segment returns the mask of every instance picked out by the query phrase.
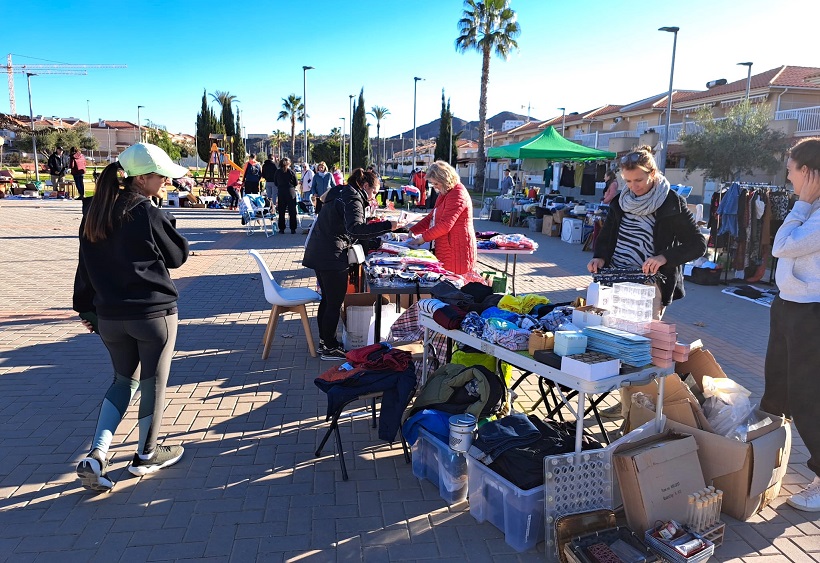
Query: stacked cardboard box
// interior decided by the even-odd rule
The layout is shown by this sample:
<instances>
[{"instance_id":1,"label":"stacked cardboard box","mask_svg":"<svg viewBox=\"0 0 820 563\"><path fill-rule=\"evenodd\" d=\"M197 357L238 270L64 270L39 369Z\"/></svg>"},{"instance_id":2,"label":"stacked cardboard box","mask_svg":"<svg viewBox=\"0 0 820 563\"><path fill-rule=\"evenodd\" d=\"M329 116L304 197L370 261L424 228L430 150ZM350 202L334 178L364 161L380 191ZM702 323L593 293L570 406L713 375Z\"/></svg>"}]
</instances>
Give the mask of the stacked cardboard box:
<instances>
[{"instance_id":1,"label":"stacked cardboard box","mask_svg":"<svg viewBox=\"0 0 820 563\"><path fill-rule=\"evenodd\" d=\"M653 364L659 367L672 367L674 362L685 362L688 358L690 346L677 341L676 325L660 321L652 321L649 326L650 330L648 336L652 341L652 352Z\"/></svg>"}]
</instances>

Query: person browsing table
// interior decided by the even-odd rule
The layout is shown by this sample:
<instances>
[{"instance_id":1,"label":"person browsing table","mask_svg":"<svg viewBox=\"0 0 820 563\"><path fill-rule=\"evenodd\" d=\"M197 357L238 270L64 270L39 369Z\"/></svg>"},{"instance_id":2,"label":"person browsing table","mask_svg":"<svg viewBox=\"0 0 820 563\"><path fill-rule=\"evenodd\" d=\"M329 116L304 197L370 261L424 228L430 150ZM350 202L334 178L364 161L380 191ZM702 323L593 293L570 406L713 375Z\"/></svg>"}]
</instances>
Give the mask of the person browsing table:
<instances>
[{"instance_id":1,"label":"person browsing table","mask_svg":"<svg viewBox=\"0 0 820 563\"><path fill-rule=\"evenodd\" d=\"M413 243L417 245L432 241L434 253L445 269L457 274L466 274L475 270L477 258L477 245L473 222L473 209L471 197L464 186L460 183L458 174L454 168L444 161L436 161L428 168L426 179L438 194L434 209L430 213L409 229L414 236Z\"/></svg>"}]
</instances>

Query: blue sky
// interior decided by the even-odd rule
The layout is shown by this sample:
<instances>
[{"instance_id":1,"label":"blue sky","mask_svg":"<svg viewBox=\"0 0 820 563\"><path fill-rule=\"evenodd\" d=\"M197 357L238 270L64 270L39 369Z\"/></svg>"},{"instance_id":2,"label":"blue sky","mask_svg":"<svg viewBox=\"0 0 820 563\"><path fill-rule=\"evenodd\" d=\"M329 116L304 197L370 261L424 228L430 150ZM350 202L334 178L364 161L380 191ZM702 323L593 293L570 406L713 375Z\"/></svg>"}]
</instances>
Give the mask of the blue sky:
<instances>
[{"instance_id":1,"label":"blue sky","mask_svg":"<svg viewBox=\"0 0 820 563\"><path fill-rule=\"evenodd\" d=\"M2 58L12 52L15 65L49 62L128 65L127 69L93 70L86 76L43 75L32 78L33 113L87 119L87 104L92 118L137 120L137 106L142 104L141 117L166 126L169 131L193 133L203 91L227 90L238 97L247 134L289 129L289 123L276 120L283 96L302 93L303 65L316 67L307 74L308 127L315 133L325 133L349 116L349 96L364 88L365 107L384 106L391 112L382 123L382 133L390 136L413 128L413 77L418 75L417 123L422 124L439 117L442 87L457 117L477 120L481 61L479 53L458 54L453 47L463 7L461 0L262 1L235 3L175 0L138 2L5 0L3 21L16 23L4 26ZM668 90L673 34L656 31L661 26L679 26L674 87L701 90L709 79L745 79L747 69L736 62L753 61L753 74L785 64L820 67L820 52L816 40L820 3L815 0L692 0L673 2L646 2L591 0L511 0L521 25L520 48L506 61L492 57L487 116L509 109L543 119L554 116L561 105L569 112L589 110L607 103L626 103ZM17 113L28 114L25 75L15 74ZM0 112L9 112L8 95L4 88ZM25 23L37 20L36 35Z\"/></svg>"}]
</instances>

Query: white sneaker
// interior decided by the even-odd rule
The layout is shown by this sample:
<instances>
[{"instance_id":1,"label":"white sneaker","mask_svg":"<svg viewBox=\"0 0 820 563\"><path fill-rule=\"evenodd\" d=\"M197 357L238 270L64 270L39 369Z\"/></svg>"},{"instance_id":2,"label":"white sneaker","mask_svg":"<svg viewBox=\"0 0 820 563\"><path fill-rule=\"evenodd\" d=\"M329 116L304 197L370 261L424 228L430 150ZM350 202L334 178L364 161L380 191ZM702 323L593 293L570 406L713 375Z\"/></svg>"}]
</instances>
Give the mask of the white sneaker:
<instances>
[{"instance_id":1,"label":"white sneaker","mask_svg":"<svg viewBox=\"0 0 820 563\"><path fill-rule=\"evenodd\" d=\"M787 501L789 505L799 510L811 512L816 512L820 511L820 477L815 477L812 483L807 486L804 490L791 496Z\"/></svg>"}]
</instances>

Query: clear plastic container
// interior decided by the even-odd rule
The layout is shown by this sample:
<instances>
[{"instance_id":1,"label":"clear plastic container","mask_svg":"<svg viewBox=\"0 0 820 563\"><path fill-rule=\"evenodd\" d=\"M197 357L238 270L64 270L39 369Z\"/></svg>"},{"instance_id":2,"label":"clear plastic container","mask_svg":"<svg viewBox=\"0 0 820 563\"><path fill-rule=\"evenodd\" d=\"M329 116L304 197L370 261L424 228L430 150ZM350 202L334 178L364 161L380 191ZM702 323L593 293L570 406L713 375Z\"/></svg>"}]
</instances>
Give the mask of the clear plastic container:
<instances>
[{"instance_id":1,"label":"clear plastic container","mask_svg":"<svg viewBox=\"0 0 820 563\"><path fill-rule=\"evenodd\" d=\"M421 480L426 479L438 487L441 498L450 505L465 500L468 492L467 479L467 463L465 454L453 451L449 446L422 428L412 448L412 470L414 475Z\"/></svg>"},{"instance_id":2,"label":"clear plastic container","mask_svg":"<svg viewBox=\"0 0 820 563\"><path fill-rule=\"evenodd\" d=\"M487 520L505 533L505 542L515 550L521 552L533 549L544 537L545 532L544 521L544 486L526 490L522 490L475 459L467 457L469 491L470 513L479 523Z\"/></svg>"}]
</instances>

